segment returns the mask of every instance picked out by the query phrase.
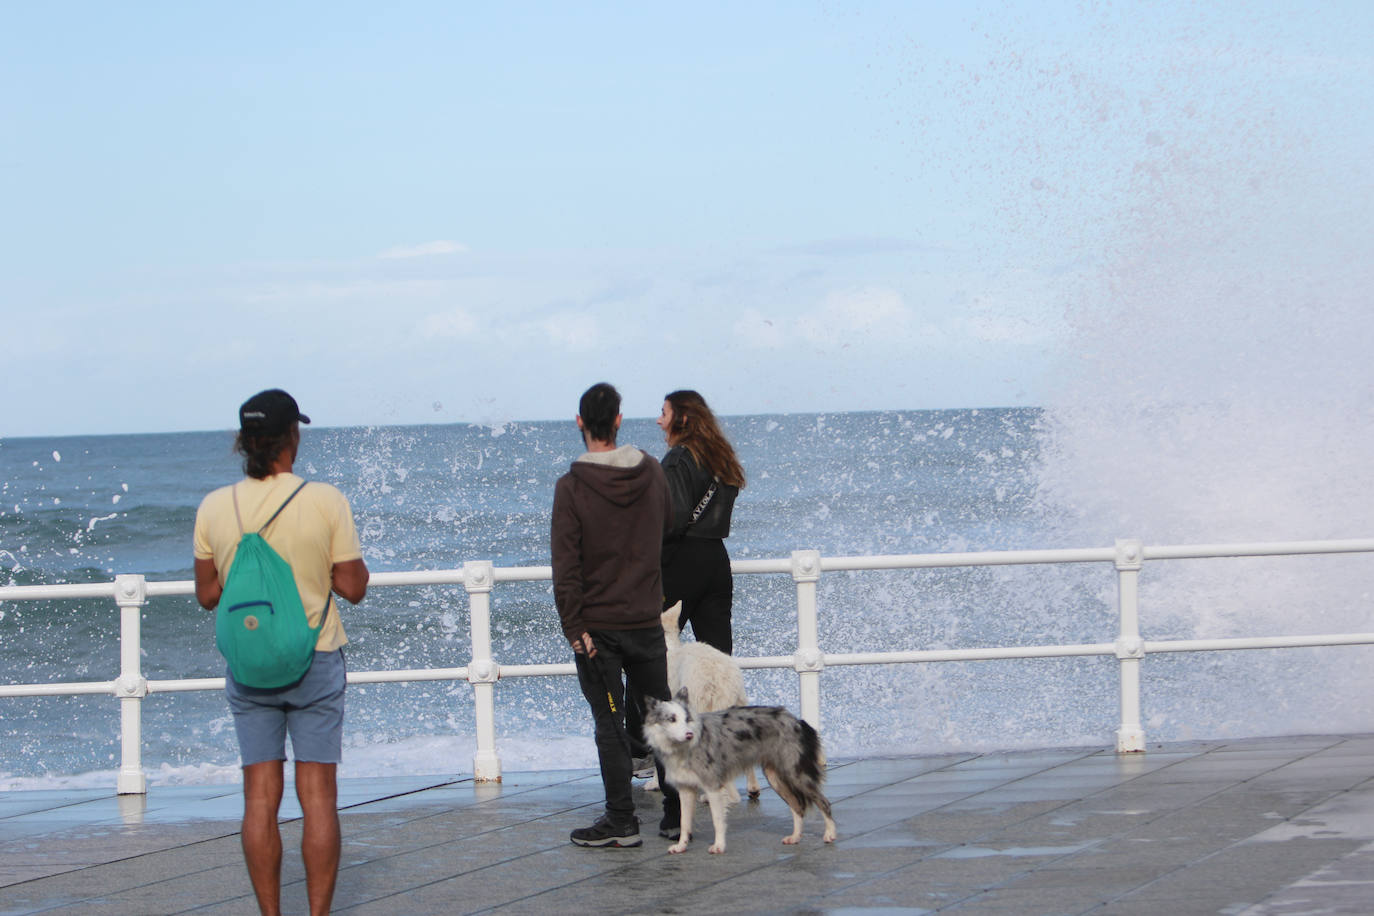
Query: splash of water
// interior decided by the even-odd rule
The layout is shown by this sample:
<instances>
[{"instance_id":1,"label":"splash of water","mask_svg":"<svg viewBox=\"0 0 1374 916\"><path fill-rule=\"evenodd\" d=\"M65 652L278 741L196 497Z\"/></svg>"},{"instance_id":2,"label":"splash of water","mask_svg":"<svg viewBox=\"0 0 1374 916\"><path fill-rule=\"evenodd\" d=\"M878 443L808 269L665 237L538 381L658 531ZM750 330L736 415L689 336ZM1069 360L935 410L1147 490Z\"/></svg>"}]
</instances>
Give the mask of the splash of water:
<instances>
[{"instance_id":1,"label":"splash of water","mask_svg":"<svg viewBox=\"0 0 1374 916\"><path fill-rule=\"evenodd\" d=\"M1157 544L1368 537L1374 506L1374 400L1374 320L1370 320L1374 272L1366 251L1374 226L1374 172L1364 145L1341 113L1352 91L1369 97L1368 80L1353 90L1345 82L1357 61L1297 55L1212 31L1190 39L1184 60L1121 95L1115 110L1079 113L1100 119L1101 131L1137 141L1126 164L1102 186L1067 195L1047 219L1079 253L1058 284L1071 334L1048 414L1039 493L1056 540L1096 545L1129 535ZM1157 635L1258 635L1367 630L1371 558L1236 562L1151 568L1146 585L1146 625ZM1220 709L1178 697L1157 703L1156 728L1183 737L1174 722L1192 716L1194 734L1359 730L1374 720L1368 649L1317 656L1295 653L1163 662Z\"/></svg>"}]
</instances>

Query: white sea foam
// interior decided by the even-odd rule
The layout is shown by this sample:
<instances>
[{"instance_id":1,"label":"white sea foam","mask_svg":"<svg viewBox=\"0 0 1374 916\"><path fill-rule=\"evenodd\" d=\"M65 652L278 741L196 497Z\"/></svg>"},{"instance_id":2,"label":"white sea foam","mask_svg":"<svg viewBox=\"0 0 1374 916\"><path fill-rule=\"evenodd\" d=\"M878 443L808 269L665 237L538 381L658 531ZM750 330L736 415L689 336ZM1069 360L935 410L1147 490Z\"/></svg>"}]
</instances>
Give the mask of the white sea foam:
<instances>
[{"instance_id":1,"label":"white sea foam","mask_svg":"<svg viewBox=\"0 0 1374 916\"><path fill-rule=\"evenodd\" d=\"M380 778L423 775L471 779L476 745L472 736L452 735L369 743L355 739L348 742L339 771L340 778ZM591 769L597 766L595 746L589 737L575 736L545 740L503 739L500 746L503 772ZM0 771L0 792L39 790L90 789L107 790L117 782L118 769L98 769L75 774L52 774L24 777ZM161 764L148 768L145 773L149 786L238 784L242 781L242 769L236 764L203 763L180 765ZM290 779L291 770L289 760L286 773Z\"/></svg>"},{"instance_id":2,"label":"white sea foam","mask_svg":"<svg viewBox=\"0 0 1374 916\"><path fill-rule=\"evenodd\" d=\"M1366 253L1368 234L1330 215L1360 213L1367 229L1374 200L1368 156L1338 144L1320 106L1298 116L1265 100L1268 85L1239 78L1224 110L1201 81L1140 90L1155 120L1168 122L1168 132L1151 132L1134 168L1092 195L1114 203L1108 212L1076 202L1047 215L1085 264L1059 282L1072 330L1048 410L1039 491L1050 537L1070 545L1110 543L1116 537L1139 537L1153 544L1367 537L1374 512L1374 375L1374 321L1370 321L1374 268ZM1147 662L1159 683L1175 688L1150 690L1147 712L1151 735L1164 738L1366 730L1374 720L1374 671L1368 648L1153 658ZM1148 564L1142 583L1142 628L1150 636L1280 635L1367 630L1373 560L1363 556ZM1117 108L1104 126L1127 137L1142 119L1138 110ZM1244 78L1259 49L1216 63Z\"/></svg>"},{"instance_id":3,"label":"white sea foam","mask_svg":"<svg viewBox=\"0 0 1374 916\"><path fill-rule=\"evenodd\" d=\"M470 733L419 737L380 742L349 741L340 770L340 776L367 777L425 774L471 776L476 748L475 738ZM597 766L596 746L589 736L570 736L532 739L515 736L500 736L499 751L503 770L512 772L593 768ZM586 716L590 727L590 713Z\"/></svg>"}]
</instances>

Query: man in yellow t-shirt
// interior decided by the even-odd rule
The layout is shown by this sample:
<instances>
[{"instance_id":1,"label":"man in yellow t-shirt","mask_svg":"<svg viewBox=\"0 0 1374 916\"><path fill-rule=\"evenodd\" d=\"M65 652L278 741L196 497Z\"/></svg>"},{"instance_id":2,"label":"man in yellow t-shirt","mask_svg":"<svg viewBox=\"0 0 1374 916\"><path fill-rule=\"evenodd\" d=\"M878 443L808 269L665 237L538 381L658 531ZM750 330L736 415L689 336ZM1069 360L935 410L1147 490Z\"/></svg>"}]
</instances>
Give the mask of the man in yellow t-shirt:
<instances>
[{"instance_id":1,"label":"man in yellow t-shirt","mask_svg":"<svg viewBox=\"0 0 1374 916\"><path fill-rule=\"evenodd\" d=\"M335 595L355 604L365 596L368 577L348 500L332 485L312 481L286 503L303 481L291 472L300 443L299 423L310 423L290 394L276 388L254 395L240 407L240 430L235 446L244 459L245 479L206 495L197 513L194 532L194 568L197 601L208 610L217 606L242 533L260 530L285 502L286 506L262 535L290 566L311 627L323 623L310 669L298 683L275 689L256 689L238 683L226 670L226 696L234 716L244 776L243 849L248 870L262 913L280 912L281 842L276 820L284 788L285 740L289 733L295 760L296 791L304 816L302 847L311 913L329 911L340 858L340 831L337 810L337 766L340 761L345 679L342 646L347 642Z\"/></svg>"}]
</instances>

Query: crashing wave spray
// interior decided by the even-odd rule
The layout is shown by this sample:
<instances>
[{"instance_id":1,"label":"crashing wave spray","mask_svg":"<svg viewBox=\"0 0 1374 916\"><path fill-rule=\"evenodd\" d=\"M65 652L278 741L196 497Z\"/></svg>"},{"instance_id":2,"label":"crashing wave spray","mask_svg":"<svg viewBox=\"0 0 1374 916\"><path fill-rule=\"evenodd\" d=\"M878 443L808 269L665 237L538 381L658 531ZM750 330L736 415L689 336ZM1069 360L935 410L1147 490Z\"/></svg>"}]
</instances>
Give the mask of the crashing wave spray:
<instances>
[{"instance_id":1,"label":"crashing wave spray","mask_svg":"<svg viewBox=\"0 0 1374 916\"><path fill-rule=\"evenodd\" d=\"M1138 141L1132 160L1105 188L1090 188L1094 203L1069 199L1055 222L1085 257L1061 285L1071 340L1048 410L1040 491L1057 540L1098 545L1129 535L1155 544L1369 537L1374 510L1374 401L1373 271L1368 254L1374 199L1367 126L1346 120L1347 105L1369 110L1368 62L1249 46L1233 36L1207 31L1180 47L1184 60L1122 95L1118 112L1102 117L1101 131ZM1171 683L1147 699L1147 730L1153 738L1370 729L1371 648L1243 653L1146 661ZM1278 635L1368 630L1373 556L1148 565L1142 598L1146 636Z\"/></svg>"}]
</instances>

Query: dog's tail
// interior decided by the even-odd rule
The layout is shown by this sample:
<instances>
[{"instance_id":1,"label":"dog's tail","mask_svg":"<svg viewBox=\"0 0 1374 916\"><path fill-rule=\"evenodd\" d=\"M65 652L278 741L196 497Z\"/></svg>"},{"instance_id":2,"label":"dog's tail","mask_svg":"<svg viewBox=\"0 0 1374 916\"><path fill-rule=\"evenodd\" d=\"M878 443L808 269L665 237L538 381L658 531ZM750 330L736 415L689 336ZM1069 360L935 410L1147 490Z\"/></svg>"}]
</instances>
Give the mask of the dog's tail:
<instances>
[{"instance_id":1,"label":"dog's tail","mask_svg":"<svg viewBox=\"0 0 1374 916\"><path fill-rule=\"evenodd\" d=\"M800 767L807 777L819 784L825 777L826 758L819 734L810 724L803 720L798 720L801 732L800 737Z\"/></svg>"}]
</instances>

